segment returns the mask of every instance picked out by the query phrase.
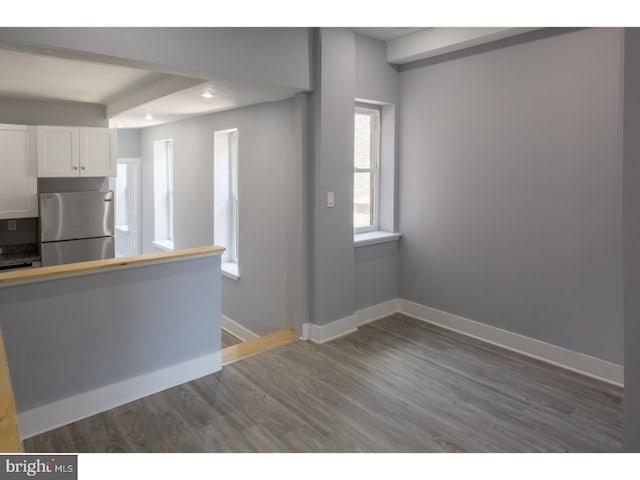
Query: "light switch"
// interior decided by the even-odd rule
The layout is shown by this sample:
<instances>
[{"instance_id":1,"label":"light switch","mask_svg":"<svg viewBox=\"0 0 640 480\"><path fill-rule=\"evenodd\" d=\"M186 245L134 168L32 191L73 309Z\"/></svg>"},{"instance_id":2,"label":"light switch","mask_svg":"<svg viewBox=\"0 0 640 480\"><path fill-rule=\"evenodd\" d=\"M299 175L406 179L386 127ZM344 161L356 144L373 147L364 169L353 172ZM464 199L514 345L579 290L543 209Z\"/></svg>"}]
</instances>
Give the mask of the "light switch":
<instances>
[{"instance_id":1,"label":"light switch","mask_svg":"<svg viewBox=\"0 0 640 480\"><path fill-rule=\"evenodd\" d=\"M8 220L8 230L11 231L15 231L17 227L16 224L16 220Z\"/></svg>"},{"instance_id":2,"label":"light switch","mask_svg":"<svg viewBox=\"0 0 640 480\"><path fill-rule=\"evenodd\" d=\"M327 207L332 208L335 206L335 196L334 192L327 192Z\"/></svg>"}]
</instances>

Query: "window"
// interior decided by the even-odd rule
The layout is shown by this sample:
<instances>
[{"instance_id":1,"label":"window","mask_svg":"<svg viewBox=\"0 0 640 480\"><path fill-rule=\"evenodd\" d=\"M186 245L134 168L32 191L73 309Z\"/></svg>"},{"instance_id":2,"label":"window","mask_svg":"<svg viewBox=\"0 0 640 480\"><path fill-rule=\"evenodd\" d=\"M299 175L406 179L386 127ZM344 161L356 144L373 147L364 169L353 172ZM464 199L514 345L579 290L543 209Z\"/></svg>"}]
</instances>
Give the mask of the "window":
<instances>
[{"instance_id":1,"label":"window","mask_svg":"<svg viewBox=\"0 0 640 480\"><path fill-rule=\"evenodd\" d=\"M140 198L140 173L141 158L117 158L117 177L109 177L109 188L114 191L115 225L115 257L131 256L139 254L141 250L140 239L140 209L141 205Z\"/></svg>"},{"instance_id":2,"label":"window","mask_svg":"<svg viewBox=\"0 0 640 480\"><path fill-rule=\"evenodd\" d=\"M222 266L223 274L234 279L239 278L238 264L239 260L239 200L238 177L238 151L239 133L237 128L214 132L214 243L226 248L222 258Z\"/></svg>"},{"instance_id":3,"label":"window","mask_svg":"<svg viewBox=\"0 0 640 480\"><path fill-rule=\"evenodd\" d=\"M354 115L354 198L353 203L354 247L361 247L400 240L401 235L397 230L396 206L397 202L396 195L397 172L396 165L396 110L393 104L371 100L362 100L356 99Z\"/></svg>"},{"instance_id":4,"label":"window","mask_svg":"<svg viewBox=\"0 0 640 480\"><path fill-rule=\"evenodd\" d=\"M159 248L165 250L172 250L174 246L174 188L173 165L173 140L162 140L154 142L154 245Z\"/></svg>"},{"instance_id":5,"label":"window","mask_svg":"<svg viewBox=\"0 0 640 480\"><path fill-rule=\"evenodd\" d=\"M360 233L378 230L378 205L380 150L380 110L374 107L357 106L355 110L354 137L354 202L353 206L354 224L354 233Z\"/></svg>"}]
</instances>

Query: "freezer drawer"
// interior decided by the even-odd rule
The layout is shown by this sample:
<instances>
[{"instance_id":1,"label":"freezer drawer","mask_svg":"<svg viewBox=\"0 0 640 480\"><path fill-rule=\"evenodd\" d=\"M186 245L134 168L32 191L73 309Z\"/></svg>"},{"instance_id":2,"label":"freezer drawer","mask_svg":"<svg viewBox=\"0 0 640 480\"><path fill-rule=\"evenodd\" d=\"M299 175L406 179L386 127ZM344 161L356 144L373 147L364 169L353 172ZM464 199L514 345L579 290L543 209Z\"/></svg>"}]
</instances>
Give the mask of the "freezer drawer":
<instances>
[{"instance_id":1,"label":"freezer drawer","mask_svg":"<svg viewBox=\"0 0 640 480\"><path fill-rule=\"evenodd\" d=\"M97 192L45 193L39 195L40 219L40 230L41 242L45 242L113 236L114 232L114 218L113 191Z\"/></svg>"},{"instance_id":2,"label":"freezer drawer","mask_svg":"<svg viewBox=\"0 0 640 480\"><path fill-rule=\"evenodd\" d=\"M41 244L41 252L42 266L47 266L88 261L101 259L114 258L115 254L114 243L113 237L104 237L102 238L96 238L44 243Z\"/></svg>"}]
</instances>

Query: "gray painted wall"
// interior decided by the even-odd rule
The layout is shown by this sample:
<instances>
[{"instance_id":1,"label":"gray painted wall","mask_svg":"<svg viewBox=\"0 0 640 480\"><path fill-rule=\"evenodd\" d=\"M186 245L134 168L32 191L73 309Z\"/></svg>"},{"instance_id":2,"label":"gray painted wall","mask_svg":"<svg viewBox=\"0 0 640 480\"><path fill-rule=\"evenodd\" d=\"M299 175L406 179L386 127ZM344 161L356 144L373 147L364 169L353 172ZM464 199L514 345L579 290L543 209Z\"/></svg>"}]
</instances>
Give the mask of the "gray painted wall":
<instances>
[{"instance_id":1,"label":"gray painted wall","mask_svg":"<svg viewBox=\"0 0 640 480\"><path fill-rule=\"evenodd\" d=\"M8 220L0 220L0 246L13 245L27 243L34 243L38 242L38 218L22 218L20 219L16 219L16 230L8 230Z\"/></svg>"},{"instance_id":2,"label":"gray painted wall","mask_svg":"<svg viewBox=\"0 0 640 480\"><path fill-rule=\"evenodd\" d=\"M292 328L299 317L302 299L300 292L302 282L299 262L302 237L302 159L300 142L301 112L293 99L204 116L141 130L143 194L143 252L153 251L153 141L172 138L174 142L175 248L182 248L213 244L213 131L239 128L240 262L240 280L223 279L223 313L259 335L283 328Z\"/></svg>"},{"instance_id":3,"label":"gray painted wall","mask_svg":"<svg viewBox=\"0 0 640 480\"><path fill-rule=\"evenodd\" d=\"M387 63L386 54L386 45L383 41L356 34L354 35L355 43L355 95L358 99L370 101L383 102L394 104L398 104L399 88L399 82L398 73L394 66Z\"/></svg>"},{"instance_id":4,"label":"gray painted wall","mask_svg":"<svg viewBox=\"0 0 640 480\"><path fill-rule=\"evenodd\" d=\"M355 96L360 100L387 103L383 108L382 121L382 156L380 195L380 213L381 229L389 231L397 231L397 187L398 157L396 149L398 132L396 128L399 97L399 77L396 69L387 63L385 42L359 35L355 35ZM357 247L354 252L355 268L355 308L359 309L399 297L399 246L397 241L390 244Z\"/></svg>"},{"instance_id":5,"label":"gray painted wall","mask_svg":"<svg viewBox=\"0 0 640 480\"><path fill-rule=\"evenodd\" d=\"M0 123L27 125L64 125L98 127L104 127L109 126L104 105L74 102L32 100L0 97Z\"/></svg>"},{"instance_id":6,"label":"gray painted wall","mask_svg":"<svg viewBox=\"0 0 640 480\"><path fill-rule=\"evenodd\" d=\"M349 29L335 28L322 28L317 31L316 46L315 84L319 87L313 92L311 104L313 129L313 189L308 193L313 197L311 288L311 322L321 325L352 315L354 311L354 295L353 202L353 104L355 96L355 46L354 35ZM335 207L327 208L327 192L335 192Z\"/></svg>"},{"instance_id":7,"label":"gray painted wall","mask_svg":"<svg viewBox=\"0 0 640 480\"><path fill-rule=\"evenodd\" d=\"M220 351L220 256L213 256L111 271L96 274L0 288L0 319L18 413L66 398Z\"/></svg>"},{"instance_id":8,"label":"gray painted wall","mask_svg":"<svg viewBox=\"0 0 640 480\"><path fill-rule=\"evenodd\" d=\"M255 81L303 89L310 89L309 50L309 38L307 28L207 28L0 28L0 42L23 44L51 50L60 50L64 53L81 50L101 60L108 59L134 66L144 66L169 73L185 74L205 78L212 76L235 77Z\"/></svg>"},{"instance_id":9,"label":"gray painted wall","mask_svg":"<svg viewBox=\"0 0 640 480\"><path fill-rule=\"evenodd\" d=\"M399 242L395 241L387 243L358 247L354 249L355 265L355 308L360 309L394 299L399 297Z\"/></svg>"},{"instance_id":10,"label":"gray painted wall","mask_svg":"<svg viewBox=\"0 0 640 480\"><path fill-rule=\"evenodd\" d=\"M624 361L624 397L623 408L624 450L628 452L640 452L640 347L640 271L640 204L640 138L637 133L640 128L640 28L626 28L625 33L624 58L624 198L623 208L624 216Z\"/></svg>"},{"instance_id":11,"label":"gray painted wall","mask_svg":"<svg viewBox=\"0 0 640 480\"><path fill-rule=\"evenodd\" d=\"M118 143L117 145L119 158L138 158L141 156L140 137L140 129L118 129L117 136Z\"/></svg>"},{"instance_id":12,"label":"gray painted wall","mask_svg":"<svg viewBox=\"0 0 640 480\"><path fill-rule=\"evenodd\" d=\"M622 165L620 144L621 58L621 29L585 29L401 72L401 188L400 197L401 263L400 294L403 298L616 363L623 364L622 277Z\"/></svg>"}]
</instances>

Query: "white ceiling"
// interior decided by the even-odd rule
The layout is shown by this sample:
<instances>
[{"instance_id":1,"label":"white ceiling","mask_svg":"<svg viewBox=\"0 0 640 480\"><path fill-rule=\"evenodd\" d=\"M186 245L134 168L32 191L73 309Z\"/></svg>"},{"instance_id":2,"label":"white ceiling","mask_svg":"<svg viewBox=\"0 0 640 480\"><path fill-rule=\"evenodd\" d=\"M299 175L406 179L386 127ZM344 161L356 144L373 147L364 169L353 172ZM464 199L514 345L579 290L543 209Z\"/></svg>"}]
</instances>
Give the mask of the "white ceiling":
<instances>
[{"instance_id":1,"label":"white ceiling","mask_svg":"<svg viewBox=\"0 0 640 480\"><path fill-rule=\"evenodd\" d=\"M116 92L148 75L148 71L127 67L101 64L3 49L0 49L0 63L2 70L0 77L0 96L36 99L43 99L97 103L103 103Z\"/></svg>"},{"instance_id":2,"label":"white ceiling","mask_svg":"<svg viewBox=\"0 0 640 480\"><path fill-rule=\"evenodd\" d=\"M142 67L100 63L93 57L82 58L80 52L31 50L8 45L0 49L0 96L22 98L95 103L105 105L110 126L122 128L141 128L208 113L236 108L253 104L279 100L293 96L297 89L222 77L212 78L196 78L153 71ZM390 63L401 64L516 35L533 29L505 28L433 28L411 27L358 27L351 29L356 33L386 41L387 59ZM216 92L213 98L204 98L200 95L206 87ZM144 119L150 113L154 119Z\"/></svg>"},{"instance_id":3,"label":"white ceiling","mask_svg":"<svg viewBox=\"0 0 640 480\"><path fill-rule=\"evenodd\" d=\"M111 118L110 126L120 128L136 128L150 126L174 121L216 111L222 111L263 102L281 100L293 96L297 91L296 89L236 80L229 80L218 78L155 99L149 102L143 103ZM204 98L200 95L207 89L215 94L213 98ZM144 117L149 114L154 118L148 121Z\"/></svg>"},{"instance_id":4,"label":"white ceiling","mask_svg":"<svg viewBox=\"0 0 640 480\"><path fill-rule=\"evenodd\" d=\"M405 36L425 29L427 27L355 27L351 29L359 34L385 41Z\"/></svg>"},{"instance_id":5,"label":"white ceiling","mask_svg":"<svg viewBox=\"0 0 640 480\"><path fill-rule=\"evenodd\" d=\"M469 48L524 34L540 28L532 27L436 27L425 29L386 41L387 62L394 64L404 64Z\"/></svg>"},{"instance_id":6,"label":"white ceiling","mask_svg":"<svg viewBox=\"0 0 640 480\"><path fill-rule=\"evenodd\" d=\"M47 55L31 51L0 48L0 96L17 98L94 103L105 105L110 126L124 128L140 128L212 112L225 110L253 104L279 100L293 96L297 89L222 78L201 79L156 72L144 69L96 62L91 60ZM214 91L214 98L207 99L200 95L206 87ZM143 117L150 113L154 120L147 120Z\"/></svg>"}]
</instances>

